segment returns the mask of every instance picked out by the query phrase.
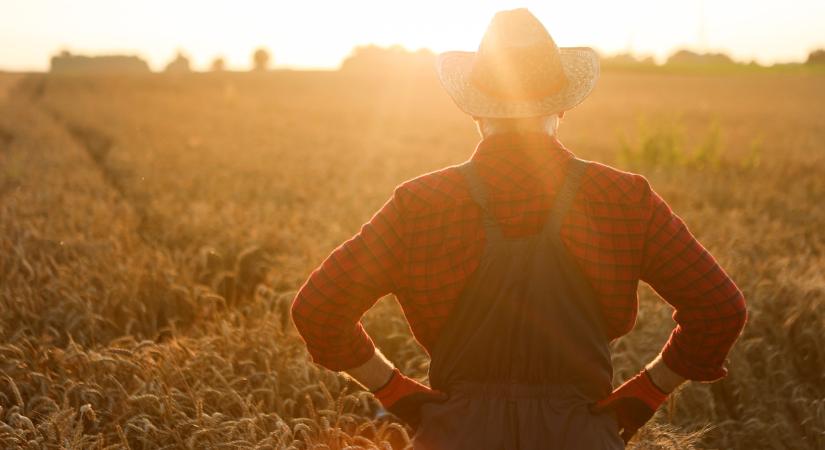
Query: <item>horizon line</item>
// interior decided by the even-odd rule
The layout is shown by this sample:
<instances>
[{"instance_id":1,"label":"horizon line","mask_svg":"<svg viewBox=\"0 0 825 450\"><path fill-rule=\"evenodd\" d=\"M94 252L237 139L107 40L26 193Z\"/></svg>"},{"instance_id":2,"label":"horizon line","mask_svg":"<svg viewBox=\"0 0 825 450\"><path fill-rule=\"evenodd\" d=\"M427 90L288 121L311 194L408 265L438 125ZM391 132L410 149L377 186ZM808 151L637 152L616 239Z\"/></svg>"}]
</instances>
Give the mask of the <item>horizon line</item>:
<instances>
[{"instance_id":1,"label":"horizon line","mask_svg":"<svg viewBox=\"0 0 825 450\"><path fill-rule=\"evenodd\" d=\"M663 66L668 58L681 51L688 51L703 55L721 54L727 56L736 64L749 65L755 64L766 68L778 65L805 64L806 59L791 59L783 60L777 59L769 64L759 63L756 58L744 59L736 58L727 51L722 49L701 48L695 45L684 45L672 49L665 58L661 58L651 53L637 52L631 49L625 49L613 52L606 52L595 47L591 47L599 54L600 59L611 58L621 56L629 56L639 61L652 59L655 66ZM48 73L51 69L51 59L65 51L77 56L97 57L114 56L134 56L146 62L152 72L163 72L163 69L174 57L154 68L155 64L142 51L114 50L105 50L93 52L74 51L66 47L60 47L49 55L45 67L21 66L7 66L0 62L0 72L13 73ZM339 60L336 65L274 64L269 70L322 71L337 71L356 49L362 47L377 47L383 49L399 48L412 53L423 51L427 51L435 55L440 53L427 47L411 48L401 43L386 45L382 45L374 43L355 44L348 54ZM192 58L191 54L182 49L178 49L175 54L180 54L189 59L192 72L211 72L208 62L204 64L191 63ZM252 64L246 65L228 65L223 71L230 72L243 72L251 70ZM817 46L806 51L809 54L818 50L825 50L825 46ZM218 53L213 56L212 60L225 56ZM264 48L273 53L271 48L263 46L255 48Z\"/></svg>"}]
</instances>

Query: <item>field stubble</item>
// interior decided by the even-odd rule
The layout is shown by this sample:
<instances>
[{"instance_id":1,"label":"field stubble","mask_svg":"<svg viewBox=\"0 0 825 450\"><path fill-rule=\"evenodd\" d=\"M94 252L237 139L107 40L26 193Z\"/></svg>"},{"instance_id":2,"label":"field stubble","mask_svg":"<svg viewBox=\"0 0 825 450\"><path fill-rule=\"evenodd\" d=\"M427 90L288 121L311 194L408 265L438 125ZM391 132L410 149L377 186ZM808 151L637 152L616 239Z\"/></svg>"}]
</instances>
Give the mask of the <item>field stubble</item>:
<instances>
[{"instance_id":1,"label":"field stubble","mask_svg":"<svg viewBox=\"0 0 825 450\"><path fill-rule=\"evenodd\" d=\"M255 448L405 447L406 430L386 419L374 420L378 404L337 375L310 364L286 312L295 289L332 248L355 232L404 179L467 159L477 140L471 121L458 112L431 76L372 80L333 73L280 72L268 74L196 74L179 77L57 77L32 75L17 83L0 105L0 303L0 446L27 448ZM591 99L565 117L560 137L576 154L643 173L737 281L748 299L750 321L730 357L730 376L716 384L691 384L680 390L632 445L639 448L825 448L825 275L825 149L825 77L786 74L674 75L607 73ZM634 332L612 344L617 383L632 374L658 351L673 324L668 307L643 285L639 318ZM427 357L411 338L394 299L384 298L363 319L381 348L408 374L426 377Z\"/></svg>"}]
</instances>

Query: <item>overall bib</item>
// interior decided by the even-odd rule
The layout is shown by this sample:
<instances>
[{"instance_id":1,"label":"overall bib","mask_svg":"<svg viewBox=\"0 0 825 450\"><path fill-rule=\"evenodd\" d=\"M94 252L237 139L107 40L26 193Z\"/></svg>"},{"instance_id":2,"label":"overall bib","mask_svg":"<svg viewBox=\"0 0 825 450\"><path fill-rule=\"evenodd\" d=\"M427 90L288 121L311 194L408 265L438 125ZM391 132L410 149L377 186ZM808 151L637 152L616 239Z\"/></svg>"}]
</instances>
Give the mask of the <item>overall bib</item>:
<instances>
[{"instance_id":1,"label":"overall bib","mask_svg":"<svg viewBox=\"0 0 825 450\"><path fill-rule=\"evenodd\" d=\"M487 207L485 188L470 161L458 167L469 183L472 198L482 208L486 245L479 266L464 289L433 351L429 374L430 386L449 394L447 402L425 404L421 409L422 420L413 440L415 450L486 449L624 449L615 420L610 414L596 415L589 412L588 405L611 393L612 368L609 348L592 288L563 246L559 233L561 224L577 190L586 162L573 158L542 232L525 238L505 239Z\"/></svg>"}]
</instances>

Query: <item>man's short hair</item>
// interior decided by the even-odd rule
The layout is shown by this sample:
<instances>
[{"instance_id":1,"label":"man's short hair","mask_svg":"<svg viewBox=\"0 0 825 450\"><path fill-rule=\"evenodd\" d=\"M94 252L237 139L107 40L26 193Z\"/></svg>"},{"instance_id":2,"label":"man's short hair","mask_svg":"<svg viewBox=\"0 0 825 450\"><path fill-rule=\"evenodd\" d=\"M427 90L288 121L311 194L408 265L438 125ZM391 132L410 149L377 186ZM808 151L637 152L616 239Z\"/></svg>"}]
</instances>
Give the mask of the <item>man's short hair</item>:
<instances>
[{"instance_id":1,"label":"man's short hair","mask_svg":"<svg viewBox=\"0 0 825 450\"><path fill-rule=\"evenodd\" d=\"M558 113L553 115L524 118L490 118L476 117L475 119L479 130L483 136L507 132L545 132L551 134L555 134L557 130L560 119Z\"/></svg>"}]
</instances>

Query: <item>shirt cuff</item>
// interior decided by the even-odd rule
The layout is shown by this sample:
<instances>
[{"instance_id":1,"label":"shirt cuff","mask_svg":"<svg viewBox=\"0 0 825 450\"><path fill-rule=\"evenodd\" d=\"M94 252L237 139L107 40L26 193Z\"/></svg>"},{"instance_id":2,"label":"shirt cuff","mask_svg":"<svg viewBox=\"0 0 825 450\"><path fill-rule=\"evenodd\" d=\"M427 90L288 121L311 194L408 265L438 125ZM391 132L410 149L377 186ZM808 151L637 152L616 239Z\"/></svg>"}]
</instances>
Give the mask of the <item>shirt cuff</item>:
<instances>
[{"instance_id":1,"label":"shirt cuff","mask_svg":"<svg viewBox=\"0 0 825 450\"><path fill-rule=\"evenodd\" d=\"M365 364L375 353L376 348L374 343L364 329L359 326L359 334L346 345L342 346L337 346L331 351L327 346L324 350L318 349L308 348L312 362L313 362L333 371L345 371Z\"/></svg>"},{"instance_id":2,"label":"shirt cuff","mask_svg":"<svg viewBox=\"0 0 825 450\"><path fill-rule=\"evenodd\" d=\"M725 377L729 371L722 365L714 366L698 365L691 361L683 355L680 355L679 351L669 340L665 345L661 353L662 359L666 366L671 370L682 377L692 381L709 382L713 382Z\"/></svg>"}]
</instances>

